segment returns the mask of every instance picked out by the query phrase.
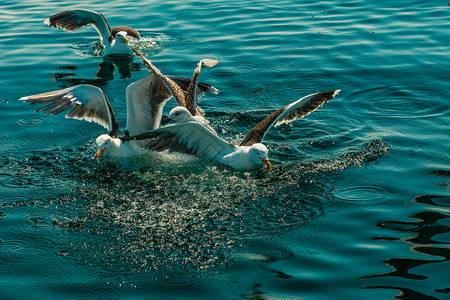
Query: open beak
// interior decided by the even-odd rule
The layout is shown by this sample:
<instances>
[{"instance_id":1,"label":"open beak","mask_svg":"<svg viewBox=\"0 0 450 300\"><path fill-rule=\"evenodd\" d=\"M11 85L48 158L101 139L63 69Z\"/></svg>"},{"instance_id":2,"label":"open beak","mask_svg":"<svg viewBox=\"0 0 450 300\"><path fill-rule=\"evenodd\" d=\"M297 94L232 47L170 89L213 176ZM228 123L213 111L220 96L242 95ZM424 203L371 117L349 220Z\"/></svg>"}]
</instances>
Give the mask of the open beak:
<instances>
[{"instance_id":1,"label":"open beak","mask_svg":"<svg viewBox=\"0 0 450 300\"><path fill-rule=\"evenodd\" d=\"M268 158L264 159L261 159L267 168L267 169L272 170L272 166Z\"/></svg>"},{"instance_id":2,"label":"open beak","mask_svg":"<svg viewBox=\"0 0 450 300\"><path fill-rule=\"evenodd\" d=\"M107 148L101 148L103 149L98 149L96 153L93 157L93 159L100 159L104 153L106 149Z\"/></svg>"},{"instance_id":3,"label":"open beak","mask_svg":"<svg viewBox=\"0 0 450 300\"><path fill-rule=\"evenodd\" d=\"M161 122L161 126L163 126L170 122L171 120L172 122L172 119L167 117Z\"/></svg>"}]
</instances>

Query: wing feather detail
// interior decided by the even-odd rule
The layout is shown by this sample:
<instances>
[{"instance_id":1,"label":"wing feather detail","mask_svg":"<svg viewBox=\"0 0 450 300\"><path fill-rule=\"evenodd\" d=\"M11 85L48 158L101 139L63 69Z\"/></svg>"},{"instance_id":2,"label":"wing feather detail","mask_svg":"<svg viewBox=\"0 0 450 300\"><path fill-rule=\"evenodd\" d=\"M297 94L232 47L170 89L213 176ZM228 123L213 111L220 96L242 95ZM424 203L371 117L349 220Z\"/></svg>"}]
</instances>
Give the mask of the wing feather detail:
<instances>
[{"instance_id":1,"label":"wing feather detail","mask_svg":"<svg viewBox=\"0 0 450 300\"><path fill-rule=\"evenodd\" d=\"M197 84L198 89L197 93L204 93L219 94L220 92L218 89L208 84L199 81L198 86ZM177 84L184 90L188 90L187 89L190 83L191 79L176 76L168 75L167 77L171 79Z\"/></svg>"},{"instance_id":2,"label":"wing feather detail","mask_svg":"<svg viewBox=\"0 0 450 300\"><path fill-rule=\"evenodd\" d=\"M194 72L192 79L187 81L183 78L163 75L160 70L153 65L151 61L146 58L138 51L131 47L130 47L135 54L142 59L143 63L148 71L156 75L163 83L171 93L178 105L187 108L192 115L204 115L203 110L198 107L196 103L195 98L199 90L203 92L213 93L216 94L220 91L209 85L202 83L198 83L198 77L201 71L201 67L211 67L217 64L218 60L208 59L200 61L198 67Z\"/></svg>"},{"instance_id":3,"label":"wing feather detail","mask_svg":"<svg viewBox=\"0 0 450 300\"><path fill-rule=\"evenodd\" d=\"M46 19L44 22L47 26L51 26L57 28L63 29L67 31L74 31L84 26L88 25L92 25L96 29L100 36L103 44L107 41L112 34L111 28L105 18L101 13L95 11L82 9L75 10L71 10L58 13Z\"/></svg>"},{"instance_id":4,"label":"wing feather detail","mask_svg":"<svg viewBox=\"0 0 450 300\"><path fill-rule=\"evenodd\" d=\"M263 140L265 136L272 126L276 127L280 125L289 123L295 120L303 118L321 107L340 92L340 90L335 90L331 91L321 92L306 96L272 113L255 126L246 136L240 145L243 146L250 146Z\"/></svg>"},{"instance_id":5,"label":"wing feather detail","mask_svg":"<svg viewBox=\"0 0 450 300\"><path fill-rule=\"evenodd\" d=\"M184 92L179 85L174 82L173 80L166 76L162 74L160 70L153 65L150 60L143 56L140 52L136 50L132 47L130 47L135 54L142 59L143 63L148 71L155 74L164 84L170 92L171 92L177 103L177 105L181 106L186 107L186 101Z\"/></svg>"},{"instance_id":6,"label":"wing feather detail","mask_svg":"<svg viewBox=\"0 0 450 300\"><path fill-rule=\"evenodd\" d=\"M162 111L166 102L172 97L172 95L163 83L155 74L150 73L147 77L137 81L129 85L126 90L127 108L127 125L126 125L129 135L134 135L149 131L158 128L162 117Z\"/></svg>"},{"instance_id":7,"label":"wing feather detail","mask_svg":"<svg viewBox=\"0 0 450 300\"><path fill-rule=\"evenodd\" d=\"M202 113L197 111L197 102L196 104L197 99L198 83L199 78L202 68L209 68L214 66L218 64L218 60L208 59L202 59L198 64L196 68L193 73L189 86L185 89L186 93L185 102L186 100L186 108L190 111L192 115L200 114Z\"/></svg>"},{"instance_id":8,"label":"wing feather detail","mask_svg":"<svg viewBox=\"0 0 450 300\"><path fill-rule=\"evenodd\" d=\"M71 108L65 117L74 119L83 120L90 122L94 122L102 126L111 131L110 134L114 136L118 135L119 126L116 118L109 101L106 96L100 88L90 85L83 84L60 90L53 91L35 95L20 98L18 99L33 104L47 104L35 111L50 115L54 115L59 114Z\"/></svg>"},{"instance_id":9,"label":"wing feather detail","mask_svg":"<svg viewBox=\"0 0 450 300\"><path fill-rule=\"evenodd\" d=\"M234 151L235 147L207 129L201 124L197 122L188 122L165 126L151 131L127 138L126 140L145 140L146 142L144 146L146 149L159 152L166 151L187 154L196 156L200 158L216 159Z\"/></svg>"}]
</instances>

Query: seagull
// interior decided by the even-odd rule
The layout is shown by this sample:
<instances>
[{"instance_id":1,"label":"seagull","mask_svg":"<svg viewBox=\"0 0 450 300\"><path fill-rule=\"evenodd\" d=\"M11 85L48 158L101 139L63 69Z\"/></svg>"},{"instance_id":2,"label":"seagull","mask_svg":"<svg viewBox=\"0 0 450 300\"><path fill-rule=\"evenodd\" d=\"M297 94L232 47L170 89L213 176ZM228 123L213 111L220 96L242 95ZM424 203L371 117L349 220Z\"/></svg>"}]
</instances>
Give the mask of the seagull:
<instances>
[{"instance_id":1,"label":"seagull","mask_svg":"<svg viewBox=\"0 0 450 300\"><path fill-rule=\"evenodd\" d=\"M175 152L193 155L200 158L211 159L240 171L246 171L262 167L264 165L271 171L272 166L268 158L268 149L262 142L270 128L289 123L297 119L301 119L321 107L327 102L338 94L341 90L333 90L331 91L321 92L308 95L277 110L265 118L252 129L245 137L240 145L235 145L226 141L213 132L209 130L201 123L193 121L183 122L158 128L135 136L126 137L125 140L146 140L144 148L150 150L160 152L164 151Z\"/></svg>"},{"instance_id":2,"label":"seagull","mask_svg":"<svg viewBox=\"0 0 450 300\"><path fill-rule=\"evenodd\" d=\"M76 10L70 10L58 13L48 18L44 22L44 24L69 31L74 31L81 27L88 25L92 25L97 31L99 33L101 42L104 47L104 55L134 55L128 45L128 37L139 38L141 37L138 31L130 27L122 26L111 28L103 15L99 12L83 9L78 9Z\"/></svg>"},{"instance_id":3,"label":"seagull","mask_svg":"<svg viewBox=\"0 0 450 300\"><path fill-rule=\"evenodd\" d=\"M35 111L42 112L48 115L55 115L70 110L65 117L97 123L107 129L110 133L101 135L95 140L98 148L94 158L101 158L105 153L109 156L126 157L143 153L145 141L125 142L119 137L119 125L109 100L104 92L98 87L87 84L82 84L68 88L20 98L20 100L33 104L46 104ZM126 126L126 133L134 135L158 128L161 120L163 107L172 96L172 94L155 74L149 72L148 76L129 85L126 90L127 119ZM199 83L194 87L202 93L218 93L218 89L203 83ZM191 83L190 79L172 76L170 80L181 87L188 87Z\"/></svg>"}]
</instances>

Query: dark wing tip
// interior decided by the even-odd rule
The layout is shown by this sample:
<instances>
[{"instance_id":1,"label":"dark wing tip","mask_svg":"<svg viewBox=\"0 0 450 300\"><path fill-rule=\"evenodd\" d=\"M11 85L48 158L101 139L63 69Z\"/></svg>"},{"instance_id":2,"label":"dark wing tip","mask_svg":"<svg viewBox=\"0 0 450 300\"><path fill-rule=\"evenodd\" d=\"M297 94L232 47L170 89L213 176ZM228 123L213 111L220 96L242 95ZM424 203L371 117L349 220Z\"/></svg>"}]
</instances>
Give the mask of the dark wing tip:
<instances>
[{"instance_id":1,"label":"dark wing tip","mask_svg":"<svg viewBox=\"0 0 450 300\"><path fill-rule=\"evenodd\" d=\"M61 12L54 15L44 20L44 24L48 26L51 26L57 28L63 29L69 31L73 31L87 24L86 22L82 22L82 20L77 20L77 19L73 14L71 11L64 11L66 12Z\"/></svg>"},{"instance_id":2,"label":"dark wing tip","mask_svg":"<svg viewBox=\"0 0 450 300\"><path fill-rule=\"evenodd\" d=\"M297 119L303 118L321 107L330 100L337 96L341 89L326 91L317 93L312 95L311 99L309 99L306 103L282 118L274 125L275 127L283 123L283 122L288 123Z\"/></svg>"},{"instance_id":3,"label":"dark wing tip","mask_svg":"<svg viewBox=\"0 0 450 300\"><path fill-rule=\"evenodd\" d=\"M339 89L335 89L337 90L332 90L328 91L320 92L316 94L315 94L314 98L319 99L321 98L322 99L325 101L327 101L337 96L341 90Z\"/></svg>"},{"instance_id":4,"label":"dark wing tip","mask_svg":"<svg viewBox=\"0 0 450 300\"><path fill-rule=\"evenodd\" d=\"M85 26L89 24L95 24L95 15L99 15L104 21L109 31L110 29L108 24L104 16L99 12L90 10L82 9L76 9L74 10L70 10L57 13L48 18L44 20L44 25L50 26L68 31L74 31L81 27Z\"/></svg>"},{"instance_id":5,"label":"dark wing tip","mask_svg":"<svg viewBox=\"0 0 450 300\"><path fill-rule=\"evenodd\" d=\"M289 123L297 119L303 118L321 107L331 99L337 96L341 89L334 90L316 93L309 96L305 102L298 102L299 100L284 107L272 113L255 126L246 136L240 145L243 146L250 146L261 141L268 130L273 126L278 126L284 123ZM295 104L296 103L301 104L298 108Z\"/></svg>"}]
</instances>

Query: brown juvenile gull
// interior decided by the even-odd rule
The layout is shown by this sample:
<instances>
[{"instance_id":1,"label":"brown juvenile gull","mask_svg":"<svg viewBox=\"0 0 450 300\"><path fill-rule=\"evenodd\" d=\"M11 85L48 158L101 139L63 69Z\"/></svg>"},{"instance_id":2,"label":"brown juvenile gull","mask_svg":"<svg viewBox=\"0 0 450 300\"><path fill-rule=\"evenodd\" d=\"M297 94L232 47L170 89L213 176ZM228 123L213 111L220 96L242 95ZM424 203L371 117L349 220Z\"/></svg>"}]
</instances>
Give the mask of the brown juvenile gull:
<instances>
[{"instance_id":1,"label":"brown juvenile gull","mask_svg":"<svg viewBox=\"0 0 450 300\"><path fill-rule=\"evenodd\" d=\"M189 111L191 115L196 116L201 116L205 113L198 107L196 102L197 96L197 85L200 73L202 68L207 68L212 67L218 64L218 60L212 59L203 59L198 63L196 68L193 73L191 80L188 86L184 88L174 81L171 77L163 75L160 70L153 65L152 62L142 55L141 53L130 47L135 54L142 59L143 63L147 69L150 73L154 73L164 84L167 88L172 94L176 101L178 105L184 107Z\"/></svg>"}]
</instances>

